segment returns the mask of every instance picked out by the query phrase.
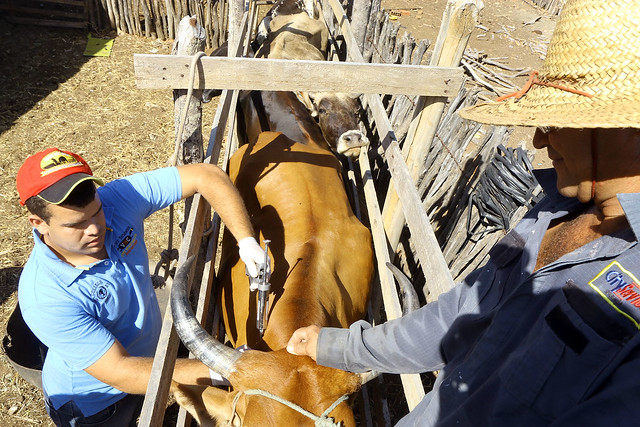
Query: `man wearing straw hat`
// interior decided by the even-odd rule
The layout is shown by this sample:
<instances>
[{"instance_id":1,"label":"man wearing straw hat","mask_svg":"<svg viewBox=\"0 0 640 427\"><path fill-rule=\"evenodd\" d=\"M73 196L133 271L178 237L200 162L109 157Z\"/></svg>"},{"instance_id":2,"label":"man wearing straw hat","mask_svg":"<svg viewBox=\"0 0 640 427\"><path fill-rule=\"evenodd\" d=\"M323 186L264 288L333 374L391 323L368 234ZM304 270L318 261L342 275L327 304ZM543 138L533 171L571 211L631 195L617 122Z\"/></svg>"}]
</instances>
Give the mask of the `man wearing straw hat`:
<instances>
[{"instance_id":1,"label":"man wearing straw hat","mask_svg":"<svg viewBox=\"0 0 640 427\"><path fill-rule=\"evenodd\" d=\"M357 372L372 370L393 373L413 373L440 370L432 390L398 425L484 425L497 426L578 425L637 425L637 400L640 393L640 250L637 243L640 235L640 0L567 0L557 24L542 71L535 73L522 91L499 101L462 110L461 116L487 124L535 126L534 147L545 148L555 167L539 176L547 195L519 224L492 249L488 263L469 275L463 282L434 302L400 319L374 327L361 321L346 329L307 327L295 331L287 347L291 353L312 356L321 364Z\"/></svg>"},{"instance_id":2,"label":"man wearing straw hat","mask_svg":"<svg viewBox=\"0 0 640 427\"><path fill-rule=\"evenodd\" d=\"M20 309L28 326L48 348L42 375L42 381L47 411L57 426L134 426L149 381L153 357L161 329L161 316L149 272L149 262L144 240L144 219L156 211L198 192L210 203L239 242L240 256L245 263L249 274L255 277L264 263L264 252L253 237L253 229L241 198L225 173L213 164L193 164L141 173L106 183L95 177L86 161L77 154L54 147L29 156L17 173L17 185L21 203L30 210L29 220L33 227L34 248L21 274L18 293ZM178 359L173 376L182 383L208 383L216 377L198 360Z\"/></svg>"}]
</instances>

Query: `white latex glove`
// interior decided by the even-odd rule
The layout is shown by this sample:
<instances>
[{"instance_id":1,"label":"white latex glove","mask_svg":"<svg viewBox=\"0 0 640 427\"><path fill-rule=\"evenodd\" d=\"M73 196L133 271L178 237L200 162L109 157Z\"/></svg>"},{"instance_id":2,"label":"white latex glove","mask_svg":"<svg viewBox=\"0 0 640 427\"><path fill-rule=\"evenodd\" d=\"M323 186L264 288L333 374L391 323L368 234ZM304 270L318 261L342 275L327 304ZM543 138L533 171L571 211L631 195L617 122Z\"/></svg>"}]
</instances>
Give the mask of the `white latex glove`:
<instances>
[{"instance_id":1,"label":"white latex glove","mask_svg":"<svg viewBox=\"0 0 640 427\"><path fill-rule=\"evenodd\" d=\"M269 280L271 271L270 268L270 261L267 256L267 266L264 265L265 257L264 249L261 247L253 237L248 237L238 241L239 253L240 257L245 264L248 275L253 278L257 278L261 270L264 270L266 275L267 281Z\"/></svg>"}]
</instances>

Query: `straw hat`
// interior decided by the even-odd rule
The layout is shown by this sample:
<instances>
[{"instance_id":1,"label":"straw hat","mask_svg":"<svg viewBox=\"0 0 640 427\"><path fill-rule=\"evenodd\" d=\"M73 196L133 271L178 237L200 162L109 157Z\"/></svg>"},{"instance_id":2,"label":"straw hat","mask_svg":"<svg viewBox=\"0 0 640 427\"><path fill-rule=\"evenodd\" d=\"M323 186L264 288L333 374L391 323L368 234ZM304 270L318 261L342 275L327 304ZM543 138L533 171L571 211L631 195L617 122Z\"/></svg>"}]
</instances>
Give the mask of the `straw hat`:
<instances>
[{"instance_id":1,"label":"straw hat","mask_svg":"<svg viewBox=\"0 0 640 427\"><path fill-rule=\"evenodd\" d=\"M545 126L575 128L640 128L640 0L568 0L562 11L549 45L546 59L541 71L537 75L533 73L528 83L522 90L503 101L479 104L459 112L463 118L488 124L522 126Z\"/></svg>"}]
</instances>

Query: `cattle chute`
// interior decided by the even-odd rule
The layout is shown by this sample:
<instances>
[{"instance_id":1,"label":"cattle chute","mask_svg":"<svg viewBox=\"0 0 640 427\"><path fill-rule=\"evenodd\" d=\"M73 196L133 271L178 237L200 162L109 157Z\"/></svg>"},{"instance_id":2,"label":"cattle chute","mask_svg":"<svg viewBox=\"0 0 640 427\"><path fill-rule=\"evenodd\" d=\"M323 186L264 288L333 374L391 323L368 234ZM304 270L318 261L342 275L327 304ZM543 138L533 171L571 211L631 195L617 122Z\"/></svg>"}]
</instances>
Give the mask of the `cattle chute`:
<instances>
[{"instance_id":1,"label":"cattle chute","mask_svg":"<svg viewBox=\"0 0 640 427\"><path fill-rule=\"evenodd\" d=\"M409 228L417 230L424 230L429 229L428 218L426 222L421 219L416 220L415 217L426 217L423 211L421 216L418 211L419 202L415 204L416 210L413 210L413 199L406 197L407 192L411 192L412 185L403 173L402 168L406 169L394 138L393 132L387 118L383 118L384 114L384 109L381 104L370 101L370 106L373 111L375 118L378 134L382 141L382 146L378 149L384 149L387 153L387 160L393 169L394 180L403 192L400 196L403 204L407 203L410 208L409 214L414 215L413 219L409 219ZM435 74L424 74L419 78L424 84L419 87L420 90L419 95L448 96L455 93L459 85L456 79L460 76L456 74L451 74L453 69L438 70L434 69L428 71ZM212 135L210 139L210 146L209 153L214 162L218 159L218 155L220 148L219 144L222 138L222 130L224 130L224 124L229 116L233 119L233 112L228 109L230 103L234 96L233 91L225 91L220 99L220 104L226 108L219 109L214 121ZM372 78L362 78L356 83L360 86L358 90L367 93L376 93L380 90L386 93L419 93L417 92L411 92L418 87L405 85L401 90L403 92L394 92L397 88L393 89L388 85L384 83L376 83L376 87L373 90L371 86L366 87L365 83L376 80ZM301 79L294 74L291 74L291 81L309 90L317 89L310 83L318 83L325 84L329 79L318 74L314 74L314 78L311 82L308 76L303 79ZM193 253L194 247L193 240L198 244L202 229L202 225L196 221L192 228L198 232L193 234L194 238L188 245L183 245L183 250L181 250L181 261L185 260L188 253ZM175 69L169 67L162 77L164 86L155 86L156 88L167 87L166 83L174 84L178 84L174 78L178 74ZM365 182L365 193L373 193L373 197L367 197L368 200L375 200L375 190L369 189L372 185L371 178L368 171L363 168L363 179ZM233 66L226 58L224 61L216 62L215 66L221 65L223 71L239 67L245 69L244 61L233 62ZM393 289L393 280L388 272L383 273L381 268L381 280L383 283L383 289ZM348 24L345 20L337 19L338 26L342 25L342 30L345 35L345 39L351 46L355 46L355 43L351 43L352 37L348 32ZM407 399L411 408L420 398L420 394L407 391ZM336 1L324 2L326 7L327 3L336 10L336 16L340 17L344 17L344 12L339 12L340 8ZM437 86L432 83L439 78L431 79L442 70L444 79L449 83L445 85L439 82ZM361 64L350 64L354 70L362 71L369 70L368 66L361 66ZM198 312L203 313L202 304L209 300L204 297L200 297L198 304ZM212 269L209 265L205 270L203 284L204 285L211 273ZM396 312L392 303L387 310L387 315L392 316ZM164 355L160 355L163 357L158 357L158 366L167 363ZM206 60L203 60L204 72L208 76L210 72ZM389 294L383 290L385 301L388 295L392 300L394 296L392 290ZM369 163L368 159L361 156L360 162L363 166ZM257 87L255 86L248 86L247 82L241 83L240 86L232 86L242 88ZM384 266L385 258L379 256L378 265ZM381 234L384 241L384 230L380 233L381 229L377 226L375 234ZM300 68L306 72L308 64L300 64ZM381 255L387 249L385 244L381 246ZM295 87L288 86L282 90L291 90ZM402 69L412 68L410 66L402 66ZM411 73L420 72L422 70L412 70ZM419 245L428 246L423 242L418 242ZM157 395L162 396L162 391L158 391ZM272 63L280 68L281 64ZM184 65L180 64L179 68L184 69ZM140 86L140 82L138 82L140 87L152 87L150 86ZM378 209L376 204L372 210ZM225 165L226 160L221 160ZM337 66L335 69L343 69ZM369 216L373 218L371 211ZM428 256L438 255L434 253ZM414 390L411 386L408 390ZM397 179L396 181L396 172L398 172ZM450 93L448 91L455 87ZM198 215L194 215L191 217L198 217ZM420 224L415 228L416 223ZM225 65L227 61L230 65ZM213 259L215 260L215 250ZM446 283L446 279L441 282ZM431 272L432 276L436 273ZM144 426L149 424L142 423ZM138 68L135 73L138 74ZM235 82L229 82L230 85ZM386 259L388 261L388 253ZM175 61L177 66L178 61ZM406 201L411 199L411 202ZM198 286L198 283L193 284ZM153 67L157 70L159 68ZM377 67L370 67L372 69ZM404 79L405 82L409 80ZM314 67L318 68L315 64ZM339 72L344 73L344 71ZM389 89L384 88L389 87Z\"/></svg>"}]
</instances>

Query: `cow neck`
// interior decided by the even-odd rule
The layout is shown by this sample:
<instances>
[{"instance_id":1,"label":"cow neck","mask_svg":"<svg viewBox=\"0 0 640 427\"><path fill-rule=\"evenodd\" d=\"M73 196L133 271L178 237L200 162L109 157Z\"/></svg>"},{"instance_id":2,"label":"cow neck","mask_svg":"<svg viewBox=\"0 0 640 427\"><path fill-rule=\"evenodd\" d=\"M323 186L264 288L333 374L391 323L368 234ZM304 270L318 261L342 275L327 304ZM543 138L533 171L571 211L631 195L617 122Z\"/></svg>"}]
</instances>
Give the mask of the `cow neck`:
<instances>
[{"instance_id":1,"label":"cow neck","mask_svg":"<svg viewBox=\"0 0 640 427\"><path fill-rule=\"evenodd\" d=\"M264 105L261 91L251 91L250 96L256 110L261 128L262 131L269 131L270 129L269 123L267 118L267 114Z\"/></svg>"}]
</instances>

